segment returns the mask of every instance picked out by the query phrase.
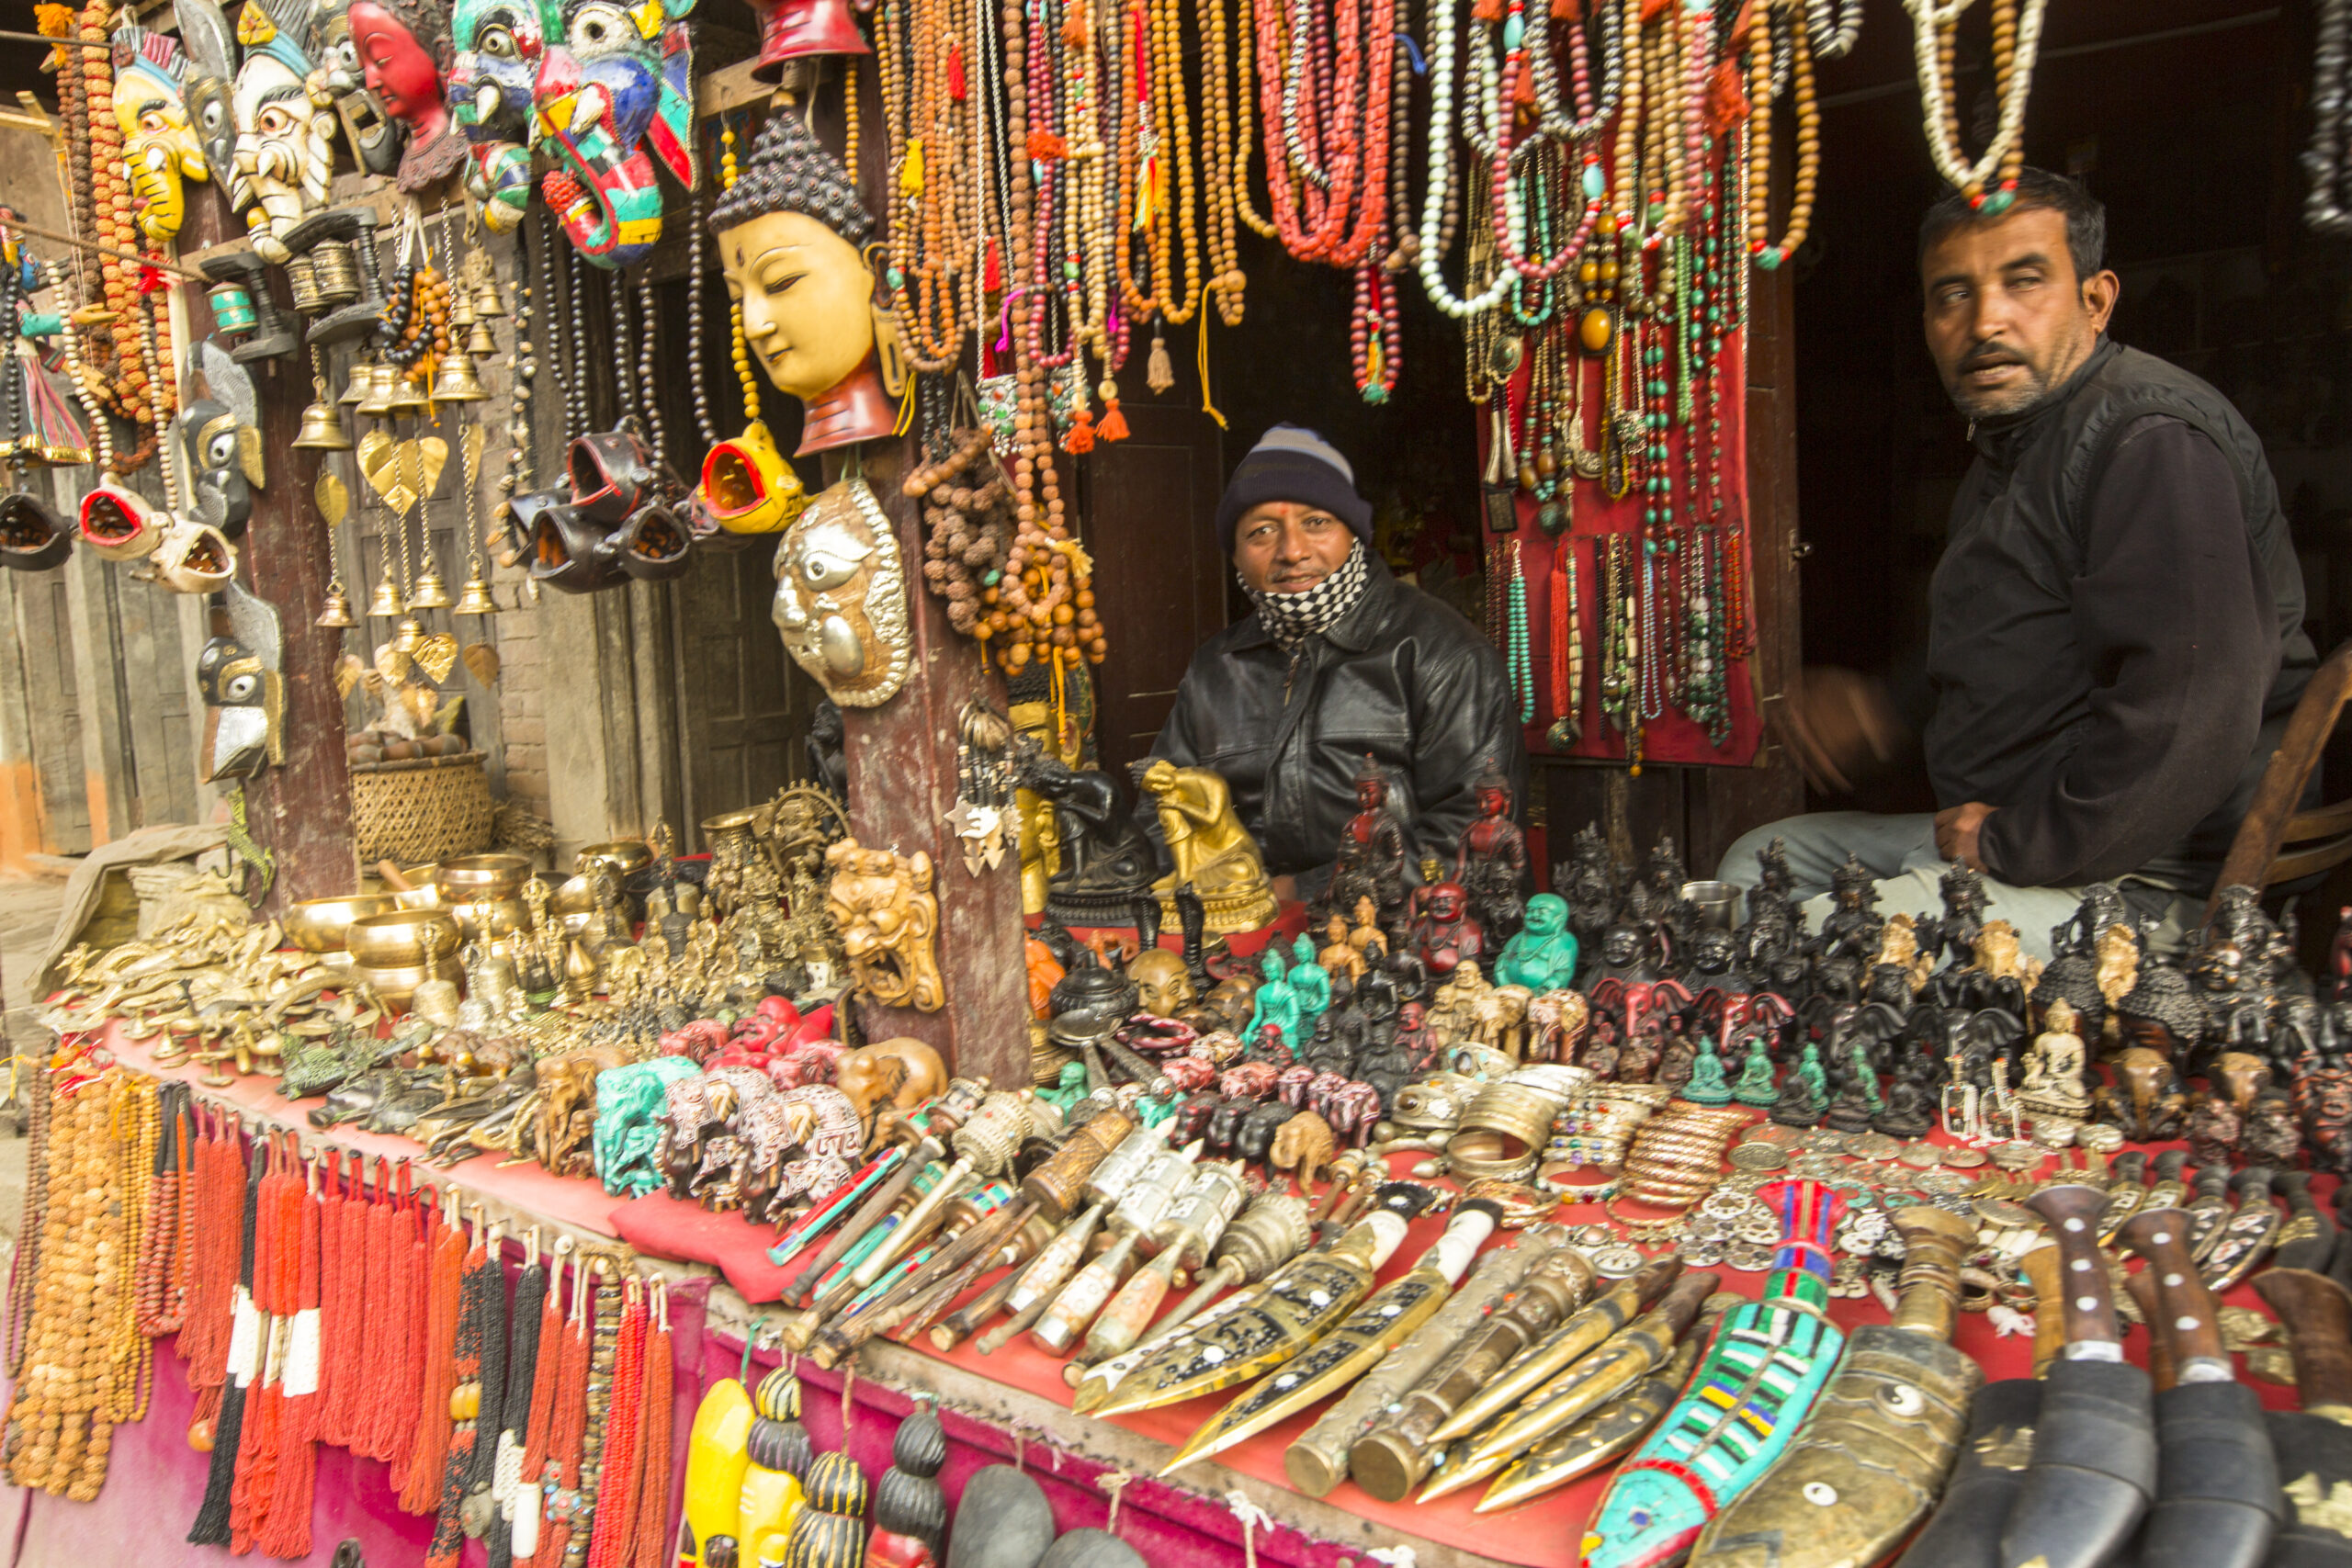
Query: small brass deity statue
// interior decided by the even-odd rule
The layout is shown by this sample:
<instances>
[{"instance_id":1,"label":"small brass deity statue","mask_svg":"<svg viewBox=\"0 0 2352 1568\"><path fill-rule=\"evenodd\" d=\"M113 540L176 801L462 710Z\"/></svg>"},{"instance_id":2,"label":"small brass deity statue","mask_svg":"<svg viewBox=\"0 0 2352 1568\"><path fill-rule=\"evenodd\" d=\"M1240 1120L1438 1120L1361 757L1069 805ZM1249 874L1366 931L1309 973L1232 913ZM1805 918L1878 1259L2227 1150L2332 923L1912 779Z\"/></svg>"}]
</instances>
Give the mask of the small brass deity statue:
<instances>
[{"instance_id":1,"label":"small brass deity statue","mask_svg":"<svg viewBox=\"0 0 2352 1568\"><path fill-rule=\"evenodd\" d=\"M1277 907L1259 847L1234 812L1229 788L1223 777L1206 769L1183 767L1158 759L1136 773L1138 789L1154 799L1163 838L1175 869L1154 883L1165 921L1176 921L1175 889L1189 885L1201 896L1205 910L1207 931L1218 933L1248 932L1272 922Z\"/></svg>"}]
</instances>

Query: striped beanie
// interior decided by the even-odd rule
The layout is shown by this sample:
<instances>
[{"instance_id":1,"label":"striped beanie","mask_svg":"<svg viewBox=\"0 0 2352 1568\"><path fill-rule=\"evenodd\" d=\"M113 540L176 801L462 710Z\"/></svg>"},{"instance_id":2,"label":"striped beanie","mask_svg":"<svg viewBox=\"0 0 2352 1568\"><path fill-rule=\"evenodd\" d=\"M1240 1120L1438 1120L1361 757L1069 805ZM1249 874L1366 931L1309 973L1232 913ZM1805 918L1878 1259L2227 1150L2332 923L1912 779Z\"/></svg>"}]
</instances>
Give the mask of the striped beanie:
<instances>
[{"instance_id":1,"label":"striped beanie","mask_svg":"<svg viewBox=\"0 0 2352 1568\"><path fill-rule=\"evenodd\" d=\"M1315 430L1285 423L1271 427L1240 463L1229 481L1216 513L1216 528L1221 547L1228 558L1233 554L1238 523L1251 508L1268 502L1286 502L1317 507L1341 519L1366 547L1374 543L1373 508L1355 490L1351 465Z\"/></svg>"}]
</instances>

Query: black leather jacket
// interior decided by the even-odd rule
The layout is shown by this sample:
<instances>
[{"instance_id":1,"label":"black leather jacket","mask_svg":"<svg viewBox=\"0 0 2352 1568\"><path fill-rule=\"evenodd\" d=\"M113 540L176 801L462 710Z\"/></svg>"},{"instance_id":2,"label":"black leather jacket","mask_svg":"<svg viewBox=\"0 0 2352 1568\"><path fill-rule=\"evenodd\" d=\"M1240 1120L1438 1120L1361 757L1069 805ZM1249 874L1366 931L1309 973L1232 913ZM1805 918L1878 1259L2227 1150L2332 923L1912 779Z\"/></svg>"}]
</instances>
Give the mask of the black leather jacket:
<instances>
[{"instance_id":1,"label":"black leather jacket","mask_svg":"<svg viewBox=\"0 0 2352 1568\"><path fill-rule=\"evenodd\" d=\"M1474 783L1490 761L1511 780L1514 802L1523 802L1526 762L1515 703L1500 653L1468 621L1432 596L1398 581L1374 554L1362 601L1340 622L1287 656L1252 614L1210 638L1195 654L1150 756L1216 772L1227 781L1238 817L1260 842L1270 873L1315 873L1332 862L1342 828L1356 811L1353 779L1368 751L1391 775L1390 800L1413 844L1413 859L1434 854L1451 869L1459 833L1477 814ZM1136 818L1158 843L1157 816L1147 800Z\"/></svg>"}]
</instances>

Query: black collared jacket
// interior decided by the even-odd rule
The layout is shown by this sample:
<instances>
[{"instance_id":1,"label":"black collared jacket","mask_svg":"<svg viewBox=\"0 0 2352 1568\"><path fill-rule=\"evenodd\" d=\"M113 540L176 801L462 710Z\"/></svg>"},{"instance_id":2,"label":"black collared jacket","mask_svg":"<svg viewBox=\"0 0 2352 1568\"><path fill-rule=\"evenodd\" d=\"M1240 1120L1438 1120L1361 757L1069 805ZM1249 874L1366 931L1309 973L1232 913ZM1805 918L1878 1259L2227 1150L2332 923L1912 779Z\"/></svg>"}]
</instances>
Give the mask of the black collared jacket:
<instances>
[{"instance_id":1,"label":"black collared jacket","mask_svg":"<svg viewBox=\"0 0 2352 1568\"><path fill-rule=\"evenodd\" d=\"M1416 860L1435 855L1451 870L1459 834L1477 815L1475 782L1490 762L1511 780L1514 802L1523 802L1526 763L1516 704L1499 651L1462 615L1420 590L1399 582L1374 554L1363 599L1336 625L1287 655L1251 614L1212 637L1196 651L1150 756L1217 772L1229 784L1238 814L1261 847L1270 873L1314 873L1332 862L1342 828L1356 810L1353 779L1368 753L1387 770L1391 804L1404 823ZM1158 821L1147 800L1137 818L1158 842Z\"/></svg>"}]
</instances>

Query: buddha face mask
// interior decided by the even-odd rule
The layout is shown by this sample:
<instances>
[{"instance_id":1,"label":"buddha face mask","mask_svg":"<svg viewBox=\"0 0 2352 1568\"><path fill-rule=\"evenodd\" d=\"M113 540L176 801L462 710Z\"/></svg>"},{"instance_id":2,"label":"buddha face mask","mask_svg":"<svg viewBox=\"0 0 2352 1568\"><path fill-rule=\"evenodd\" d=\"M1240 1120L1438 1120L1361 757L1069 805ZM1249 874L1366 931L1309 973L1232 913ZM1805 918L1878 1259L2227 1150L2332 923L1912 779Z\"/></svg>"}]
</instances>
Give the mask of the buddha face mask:
<instances>
[{"instance_id":1,"label":"buddha face mask","mask_svg":"<svg viewBox=\"0 0 2352 1568\"><path fill-rule=\"evenodd\" d=\"M123 153L137 202L137 223L147 241L158 245L168 243L178 232L186 214L184 179L208 180L209 168L182 99L187 61L174 39L139 27L125 27L113 33L114 110L123 139Z\"/></svg>"},{"instance_id":2,"label":"buddha face mask","mask_svg":"<svg viewBox=\"0 0 2352 1568\"><path fill-rule=\"evenodd\" d=\"M232 102L235 61L232 33L217 0L182 0L175 7L187 64L181 85L183 113L203 150L209 170L226 182L233 178L236 130Z\"/></svg>"},{"instance_id":3,"label":"buddha face mask","mask_svg":"<svg viewBox=\"0 0 2352 1568\"><path fill-rule=\"evenodd\" d=\"M821 492L783 535L775 558L776 590L772 615L789 655L843 706L869 707L884 703L903 686L911 663L906 578L899 547L888 519L864 480L851 478Z\"/></svg>"},{"instance_id":4,"label":"buddha face mask","mask_svg":"<svg viewBox=\"0 0 2352 1568\"><path fill-rule=\"evenodd\" d=\"M684 19L694 0L646 0L632 8L612 0L560 0L533 88L537 131L558 164L542 184L543 193L569 238L587 259L602 267L625 267L645 255L661 238L662 198L654 170L655 158L687 189L695 184L692 147L691 49Z\"/></svg>"},{"instance_id":5,"label":"buddha face mask","mask_svg":"<svg viewBox=\"0 0 2352 1568\"><path fill-rule=\"evenodd\" d=\"M283 763L283 742L280 726L283 709L282 633L275 609L232 581L224 591L232 628L231 636L212 637L198 653L196 682L206 715L200 761L204 782L252 778L266 767Z\"/></svg>"},{"instance_id":6,"label":"buddha face mask","mask_svg":"<svg viewBox=\"0 0 2352 1568\"><path fill-rule=\"evenodd\" d=\"M874 277L862 249L873 225L841 164L811 137L797 115L776 115L763 127L744 174L710 219L729 290L741 310L745 341L772 384L806 403L802 441L795 455L804 456L886 435L896 426L893 388L902 383L895 329L874 303Z\"/></svg>"},{"instance_id":7,"label":"buddha face mask","mask_svg":"<svg viewBox=\"0 0 2352 1568\"><path fill-rule=\"evenodd\" d=\"M266 260L282 265L289 256L282 238L306 213L324 206L332 170L334 116L322 85L314 94L309 80L315 65L310 52L315 18L311 0L248 0L239 16L238 37L245 51L234 85L232 106L237 135L230 192L232 208L244 212L254 248Z\"/></svg>"}]
</instances>

